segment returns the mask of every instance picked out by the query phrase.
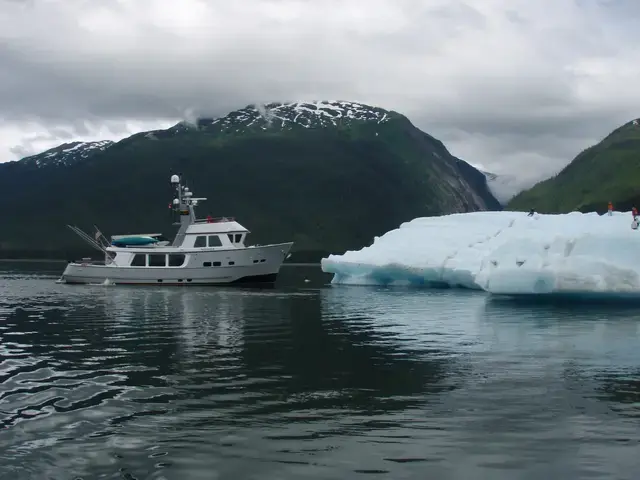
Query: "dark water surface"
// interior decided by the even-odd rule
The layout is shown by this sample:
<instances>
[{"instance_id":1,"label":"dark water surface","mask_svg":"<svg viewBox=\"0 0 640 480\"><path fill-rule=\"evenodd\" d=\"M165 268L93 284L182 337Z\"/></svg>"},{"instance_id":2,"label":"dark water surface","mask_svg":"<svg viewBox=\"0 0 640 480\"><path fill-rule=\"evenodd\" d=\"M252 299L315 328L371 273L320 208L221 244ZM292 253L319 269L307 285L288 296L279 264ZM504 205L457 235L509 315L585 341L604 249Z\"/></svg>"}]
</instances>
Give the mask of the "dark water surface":
<instances>
[{"instance_id":1,"label":"dark water surface","mask_svg":"<svg viewBox=\"0 0 640 480\"><path fill-rule=\"evenodd\" d=\"M272 290L67 286L54 283L64 265L0 264L0 479L124 478L129 479L321 479L374 478L413 479L639 479L640 471L640 308L525 305L493 300L481 293L352 287L329 287L318 268L284 267L280 286Z\"/></svg>"}]
</instances>

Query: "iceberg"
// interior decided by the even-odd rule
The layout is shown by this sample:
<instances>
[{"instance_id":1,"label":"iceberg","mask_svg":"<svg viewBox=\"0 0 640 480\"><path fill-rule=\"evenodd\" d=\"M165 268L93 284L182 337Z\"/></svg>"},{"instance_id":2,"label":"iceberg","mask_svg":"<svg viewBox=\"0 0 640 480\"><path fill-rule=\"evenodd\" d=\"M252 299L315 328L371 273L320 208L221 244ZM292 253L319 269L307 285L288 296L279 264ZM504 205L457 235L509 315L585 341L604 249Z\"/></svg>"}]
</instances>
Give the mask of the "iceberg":
<instances>
[{"instance_id":1,"label":"iceberg","mask_svg":"<svg viewBox=\"0 0 640 480\"><path fill-rule=\"evenodd\" d=\"M482 290L494 294L517 295L571 294L612 295L640 297L640 230L633 230L631 212L615 212L611 215L573 212L568 214L550 215L503 211L465 213L415 219L374 239L373 244L358 251L348 251L341 255L331 255L321 260L322 271L334 274L332 284L385 285L405 285L431 287L453 287Z\"/></svg>"}]
</instances>

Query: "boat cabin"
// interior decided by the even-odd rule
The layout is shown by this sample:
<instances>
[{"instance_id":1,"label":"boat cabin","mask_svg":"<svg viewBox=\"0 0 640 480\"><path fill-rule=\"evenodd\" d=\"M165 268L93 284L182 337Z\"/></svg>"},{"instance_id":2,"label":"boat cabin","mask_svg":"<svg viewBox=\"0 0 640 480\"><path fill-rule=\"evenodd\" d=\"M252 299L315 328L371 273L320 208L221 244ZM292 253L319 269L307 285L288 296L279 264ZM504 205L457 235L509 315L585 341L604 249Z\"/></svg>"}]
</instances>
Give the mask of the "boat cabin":
<instances>
[{"instance_id":1,"label":"boat cabin","mask_svg":"<svg viewBox=\"0 0 640 480\"><path fill-rule=\"evenodd\" d=\"M231 217L214 218L209 216L205 219L197 219L195 215L195 207L206 198L194 198L192 192L185 186L181 185L179 177L175 175L170 178L176 190L176 196L171 205L175 219L174 225L180 226L172 242L160 233L117 235L113 235L110 242L98 230L94 238L75 227L69 226L87 242L105 253L105 261L107 265L141 267L181 267L188 262L190 254L239 249L246 249L245 241L249 231ZM255 263L264 261L258 258Z\"/></svg>"},{"instance_id":2,"label":"boat cabin","mask_svg":"<svg viewBox=\"0 0 640 480\"><path fill-rule=\"evenodd\" d=\"M198 221L196 223L189 225L183 235L184 237L179 247L183 249L218 248L244 248L245 239L249 231L233 219L221 219L217 221L206 222Z\"/></svg>"}]
</instances>

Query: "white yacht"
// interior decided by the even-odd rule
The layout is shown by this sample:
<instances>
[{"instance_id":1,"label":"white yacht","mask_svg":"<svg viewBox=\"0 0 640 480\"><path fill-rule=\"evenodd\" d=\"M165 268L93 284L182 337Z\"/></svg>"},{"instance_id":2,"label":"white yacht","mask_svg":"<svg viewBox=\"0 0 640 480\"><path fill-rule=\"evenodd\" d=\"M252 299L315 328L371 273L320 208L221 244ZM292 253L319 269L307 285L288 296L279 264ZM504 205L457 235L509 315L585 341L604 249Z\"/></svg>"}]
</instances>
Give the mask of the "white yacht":
<instances>
[{"instance_id":1,"label":"white yacht","mask_svg":"<svg viewBox=\"0 0 640 480\"><path fill-rule=\"evenodd\" d=\"M293 245L293 242L266 245L245 245L248 230L230 217L196 219L195 207L207 198L194 198L192 192L182 184L178 175L172 175L171 180L177 194L170 207L179 219L175 224L180 226L172 243L160 234L136 234L112 236L110 241L97 229L93 237L74 226L68 226L89 244L104 253L104 261L97 262L86 259L69 263L58 281L62 283L75 284L182 285L273 284L283 263Z\"/></svg>"}]
</instances>

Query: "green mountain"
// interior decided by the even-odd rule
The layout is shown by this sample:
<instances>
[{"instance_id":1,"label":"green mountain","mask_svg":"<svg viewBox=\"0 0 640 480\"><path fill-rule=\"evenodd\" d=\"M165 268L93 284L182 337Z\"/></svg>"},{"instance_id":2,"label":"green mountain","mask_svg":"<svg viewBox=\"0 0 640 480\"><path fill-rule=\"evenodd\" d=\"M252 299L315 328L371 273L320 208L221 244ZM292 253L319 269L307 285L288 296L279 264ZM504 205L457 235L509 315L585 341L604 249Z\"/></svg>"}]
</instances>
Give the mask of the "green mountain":
<instances>
[{"instance_id":1,"label":"green mountain","mask_svg":"<svg viewBox=\"0 0 640 480\"><path fill-rule=\"evenodd\" d=\"M640 208L640 124L635 120L618 128L597 144L583 151L566 167L558 174L515 196L508 204L506 208L510 210L528 210L532 208L542 213L564 213L572 211L588 212L593 211L602 213L606 211L608 202L612 201L616 210L630 210L633 204Z\"/></svg>"},{"instance_id":2,"label":"green mountain","mask_svg":"<svg viewBox=\"0 0 640 480\"><path fill-rule=\"evenodd\" d=\"M168 206L172 198L170 174L180 173L196 196L209 198L197 208L199 216L233 216L253 232L249 240L259 243L294 240L296 251L332 252L362 247L383 233L414 217L501 208L488 189L485 176L467 163L452 156L441 142L416 128L402 114L351 102L321 102L315 103L270 104L263 107L250 106L216 119L200 119L193 124L182 122L168 129L139 133L118 142L71 143L19 161L0 164L0 197L6 212L0 235L0 257L24 255L60 255L82 245L65 225L70 223L89 230L95 224L106 234L157 232L173 235Z\"/></svg>"}]
</instances>

